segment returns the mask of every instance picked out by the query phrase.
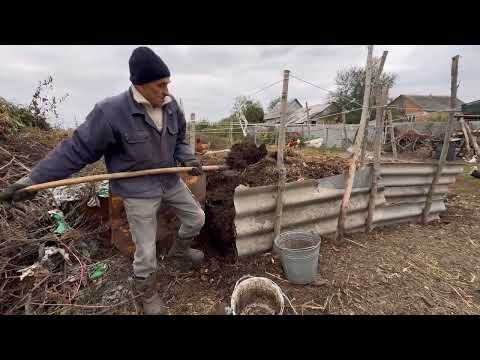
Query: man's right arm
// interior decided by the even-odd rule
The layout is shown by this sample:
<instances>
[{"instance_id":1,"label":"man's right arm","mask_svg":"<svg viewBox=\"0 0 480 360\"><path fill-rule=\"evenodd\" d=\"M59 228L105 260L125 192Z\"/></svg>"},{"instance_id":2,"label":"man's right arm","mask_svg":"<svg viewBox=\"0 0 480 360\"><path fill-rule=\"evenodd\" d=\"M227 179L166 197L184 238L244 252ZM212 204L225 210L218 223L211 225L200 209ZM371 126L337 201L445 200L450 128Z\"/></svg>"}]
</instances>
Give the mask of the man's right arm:
<instances>
[{"instance_id":1,"label":"man's right arm","mask_svg":"<svg viewBox=\"0 0 480 360\"><path fill-rule=\"evenodd\" d=\"M116 142L113 131L103 112L97 104L87 117L85 122L76 129L71 137L63 141L33 168L30 177L35 184L58 180L66 178L80 170L85 166L95 162L101 158L108 147Z\"/></svg>"}]
</instances>

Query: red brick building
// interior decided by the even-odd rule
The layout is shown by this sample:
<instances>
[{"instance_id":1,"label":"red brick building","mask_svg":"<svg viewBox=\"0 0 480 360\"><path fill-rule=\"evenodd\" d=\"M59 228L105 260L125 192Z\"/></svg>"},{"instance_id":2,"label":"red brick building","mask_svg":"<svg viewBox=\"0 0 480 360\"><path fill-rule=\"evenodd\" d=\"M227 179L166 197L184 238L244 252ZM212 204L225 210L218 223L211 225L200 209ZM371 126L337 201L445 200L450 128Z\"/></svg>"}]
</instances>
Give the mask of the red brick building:
<instances>
[{"instance_id":1,"label":"red brick building","mask_svg":"<svg viewBox=\"0 0 480 360\"><path fill-rule=\"evenodd\" d=\"M414 95L400 95L387 105L393 107L402 115L406 117L407 121L420 122L447 117L450 106L450 96ZM460 112L461 110L461 105L465 103L457 98L456 106L456 110Z\"/></svg>"}]
</instances>

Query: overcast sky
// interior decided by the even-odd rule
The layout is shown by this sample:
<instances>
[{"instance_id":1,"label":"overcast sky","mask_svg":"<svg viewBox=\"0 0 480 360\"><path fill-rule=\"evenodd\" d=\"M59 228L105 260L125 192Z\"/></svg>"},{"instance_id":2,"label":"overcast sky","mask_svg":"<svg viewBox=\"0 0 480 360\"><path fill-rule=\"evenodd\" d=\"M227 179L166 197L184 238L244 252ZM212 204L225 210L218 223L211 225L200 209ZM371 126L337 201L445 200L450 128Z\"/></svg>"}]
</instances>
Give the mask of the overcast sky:
<instances>
[{"instance_id":1,"label":"overcast sky","mask_svg":"<svg viewBox=\"0 0 480 360\"><path fill-rule=\"evenodd\" d=\"M367 46L304 45L266 46L254 45L180 46L151 46L169 67L172 74L170 91L178 99L182 99L186 113L195 112L198 117L216 121L230 114L235 96L248 95L282 78L283 69L289 69L294 75L333 91L335 74L340 69L355 65L364 65L366 61ZM59 96L69 92L69 98L61 106L59 124L64 127L73 127L75 118L80 124L96 102L121 92L129 86L128 58L135 46L98 46L62 46L58 45L22 46L0 45L0 96L17 103L28 104L38 81L51 74L54 78L55 94ZM466 102L480 99L480 46L422 46L398 45L392 46L376 45L373 56L381 56L383 50L389 51L384 71L398 73L397 83L389 95L416 94L449 95L451 57L460 54L458 98ZM310 105L325 102L328 93L292 78L289 87L289 98L297 98L304 104L307 100ZM280 83L254 96L266 108L270 100L280 95L282 87Z\"/></svg>"}]
</instances>

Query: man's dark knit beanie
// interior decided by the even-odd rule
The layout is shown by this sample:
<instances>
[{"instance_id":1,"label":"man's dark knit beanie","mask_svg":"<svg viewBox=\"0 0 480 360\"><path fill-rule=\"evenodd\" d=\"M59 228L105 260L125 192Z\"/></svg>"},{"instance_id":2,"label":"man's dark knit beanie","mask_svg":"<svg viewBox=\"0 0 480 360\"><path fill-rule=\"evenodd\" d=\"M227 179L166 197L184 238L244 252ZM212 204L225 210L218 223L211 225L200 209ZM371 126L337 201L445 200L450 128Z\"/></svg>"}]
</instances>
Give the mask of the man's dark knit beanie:
<instances>
[{"instance_id":1,"label":"man's dark knit beanie","mask_svg":"<svg viewBox=\"0 0 480 360\"><path fill-rule=\"evenodd\" d=\"M157 54L147 47L138 47L133 51L129 60L130 80L134 85L141 85L153 81L168 77L170 77L170 72L167 66Z\"/></svg>"}]
</instances>

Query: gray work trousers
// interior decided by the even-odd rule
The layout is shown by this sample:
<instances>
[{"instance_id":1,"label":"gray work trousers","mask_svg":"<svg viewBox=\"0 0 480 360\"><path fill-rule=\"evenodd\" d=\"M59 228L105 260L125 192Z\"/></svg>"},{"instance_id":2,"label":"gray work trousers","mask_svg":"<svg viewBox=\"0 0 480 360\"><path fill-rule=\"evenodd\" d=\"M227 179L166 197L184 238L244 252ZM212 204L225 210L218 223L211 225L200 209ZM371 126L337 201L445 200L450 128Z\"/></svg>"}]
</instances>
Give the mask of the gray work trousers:
<instances>
[{"instance_id":1,"label":"gray work trousers","mask_svg":"<svg viewBox=\"0 0 480 360\"><path fill-rule=\"evenodd\" d=\"M138 198L127 198L123 199L132 238L136 246L134 257L133 268L135 276L140 277L147 277L157 270L156 244L157 226L157 215L161 205L164 203L172 207L180 221L181 225L178 234L178 242L195 236L200 233L205 221L205 216L203 211L191 192L181 179L178 184L159 197L146 199Z\"/></svg>"}]
</instances>

